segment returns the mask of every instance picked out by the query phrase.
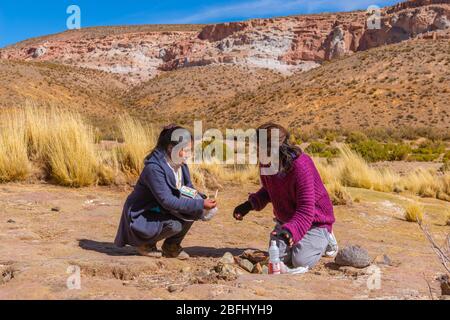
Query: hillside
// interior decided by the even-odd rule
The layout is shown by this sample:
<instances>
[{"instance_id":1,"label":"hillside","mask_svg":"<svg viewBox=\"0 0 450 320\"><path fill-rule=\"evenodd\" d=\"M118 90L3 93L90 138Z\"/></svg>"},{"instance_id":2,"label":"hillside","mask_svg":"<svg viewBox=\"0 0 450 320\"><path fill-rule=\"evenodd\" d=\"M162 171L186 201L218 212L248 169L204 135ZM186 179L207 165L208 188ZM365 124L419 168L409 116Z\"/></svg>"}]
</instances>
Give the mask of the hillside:
<instances>
[{"instance_id":1,"label":"hillside","mask_svg":"<svg viewBox=\"0 0 450 320\"><path fill-rule=\"evenodd\" d=\"M27 103L34 103L38 105L46 105L66 108L83 114L96 121L100 126L104 125L116 115L124 112L121 96L126 87L116 76L100 71L66 66L45 62L13 62L0 60L0 109L21 106Z\"/></svg>"},{"instance_id":2,"label":"hillside","mask_svg":"<svg viewBox=\"0 0 450 320\"><path fill-rule=\"evenodd\" d=\"M276 70L287 75L317 67L323 62L387 44L396 43L418 37L428 32L436 32L436 37L440 37L440 31L450 28L450 0L412 0L396 6L383 8L380 29L374 30L368 28L366 12L362 11L305 15L250 20L238 22L205 25L161 25L87 28L28 40L0 50L0 58L9 60L48 61L105 71L120 75L122 80L133 86L147 81L166 71L195 66L215 65L223 63Z\"/></svg>"},{"instance_id":3,"label":"hillside","mask_svg":"<svg viewBox=\"0 0 450 320\"><path fill-rule=\"evenodd\" d=\"M305 73L297 74L275 84L260 89L250 94L240 96L223 106L207 108L199 117L206 117L218 124L229 126L245 126L250 123L259 123L267 121L277 121L286 125L308 129L315 127L340 128L393 127L405 126L450 129L450 91L449 87L450 77L450 42L446 40L431 40L421 39L373 49L327 63L321 67Z\"/></svg>"},{"instance_id":4,"label":"hillside","mask_svg":"<svg viewBox=\"0 0 450 320\"><path fill-rule=\"evenodd\" d=\"M382 10L381 29L371 30L366 27L366 13L362 11L294 16L207 25L151 25L84 28L27 40L0 50L0 107L14 107L29 101L39 104L52 104L84 113L106 132L117 115L125 111L148 123L165 123L171 121L192 125L193 120L202 119L219 128L255 125L269 120L304 129L322 128L411 127L430 127L449 130L449 122L450 0L412 0Z\"/></svg>"},{"instance_id":5,"label":"hillside","mask_svg":"<svg viewBox=\"0 0 450 320\"><path fill-rule=\"evenodd\" d=\"M136 87L127 93L126 108L138 118L153 122L163 122L174 121L187 124L192 118L204 113L208 106L221 106L227 101L253 91L262 86L267 86L284 78L280 74L266 69L252 68L230 65L213 65L209 66L185 68L166 73ZM210 121L212 116L206 114L204 119Z\"/></svg>"}]
</instances>

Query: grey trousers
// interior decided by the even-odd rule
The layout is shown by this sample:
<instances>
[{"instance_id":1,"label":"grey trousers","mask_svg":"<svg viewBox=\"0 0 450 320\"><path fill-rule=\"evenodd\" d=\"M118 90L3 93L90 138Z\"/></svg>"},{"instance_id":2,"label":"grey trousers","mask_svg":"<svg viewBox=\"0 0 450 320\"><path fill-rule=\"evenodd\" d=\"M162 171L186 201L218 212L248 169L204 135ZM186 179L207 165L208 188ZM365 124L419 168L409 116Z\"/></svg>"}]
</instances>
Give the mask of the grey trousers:
<instances>
[{"instance_id":1,"label":"grey trousers","mask_svg":"<svg viewBox=\"0 0 450 320\"><path fill-rule=\"evenodd\" d=\"M193 224L193 222L188 222L177 219L165 214L161 214L156 216L155 220L160 220L162 227L161 231L158 235L153 238L148 240L150 245L156 245L156 243L164 239L166 244L174 244L181 245L181 243L189 231Z\"/></svg>"},{"instance_id":2,"label":"grey trousers","mask_svg":"<svg viewBox=\"0 0 450 320\"><path fill-rule=\"evenodd\" d=\"M271 240L277 241L277 244L280 251L280 258L287 266L291 266L295 268L302 267L307 267L311 268L315 266L325 252L329 242L328 239L328 230L325 228L320 228L312 227L300 241L291 248L289 248L283 240L271 234ZM281 231L281 226L278 222L274 229L277 233Z\"/></svg>"}]
</instances>

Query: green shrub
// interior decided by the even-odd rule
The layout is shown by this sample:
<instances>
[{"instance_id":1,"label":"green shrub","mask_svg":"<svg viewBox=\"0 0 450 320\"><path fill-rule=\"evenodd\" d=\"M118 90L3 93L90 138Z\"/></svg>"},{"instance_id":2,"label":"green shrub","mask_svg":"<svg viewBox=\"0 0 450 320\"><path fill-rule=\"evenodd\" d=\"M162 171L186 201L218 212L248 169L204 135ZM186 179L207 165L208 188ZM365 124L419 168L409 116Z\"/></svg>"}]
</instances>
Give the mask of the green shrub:
<instances>
[{"instance_id":1,"label":"green shrub","mask_svg":"<svg viewBox=\"0 0 450 320\"><path fill-rule=\"evenodd\" d=\"M383 161L399 161L407 159L409 154L411 153L411 148L409 145L401 143L381 143L372 139L367 140L359 142L351 145L351 149L355 151L361 155L365 160L370 162Z\"/></svg>"},{"instance_id":2,"label":"green shrub","mask_svg":"<svg viewBox=\"0 0 450 320\"><path fill-rule=\"evenodd\" d=\"M388 161L402 161L407 159L409 154L411 153L411 148L409 145L401 143L397 144L393 143L389 143L385 145L388 155Z\"/></svg>"},{"instance_id":3,"label":"green shrub","mask_svg":"<svg viewBox=\"0 0 450 320\"><path fill-rule=\"evenodd\" d=\"M374 140L370 139L371 140L366 140L355 143L351 145L351 149L361 155L366 161L373 162L380 161L384 161L388 159L388 153L384 145Z\"/></svg>"},{"instance_id":4,"label":"green shrub","mask_svg":"<svg viewBox=\"0 0 450 320\"><path fill-rule=\"evenodd\" d=\"M339 154L339 150L337 149L338 148L332 147L322 142L316 141L314 141L307 147L305 151L310 154L321 157L326 158L330 158L335 157Z\"/></svg>"},{"instance_id":5,"label":"green shrub","mask_svg":"<svg viewBox=\"0 0 450 320\"><path fill-rule=\"evenodd\" d=\"M351 144L353 143L355 144L368 140L368 137L363 133L359 131L353 131L352 133L351 131L347 137L347 138L346 142Z\"/></svg>"},{"instance_id":6,"label":"green shrub","mask_svg":"<svg viewBox=\"0 0 450 320\"><path fill-rule=\"evenodd\" d=\"M440 155L445 152L445 145L440 141L435 142L430 140L425 140L427 141L422 142L418 147L412 150L412 154L408 158L408 160L413 161L434 161L439 158Z\"/></svg>"}]
</instances>

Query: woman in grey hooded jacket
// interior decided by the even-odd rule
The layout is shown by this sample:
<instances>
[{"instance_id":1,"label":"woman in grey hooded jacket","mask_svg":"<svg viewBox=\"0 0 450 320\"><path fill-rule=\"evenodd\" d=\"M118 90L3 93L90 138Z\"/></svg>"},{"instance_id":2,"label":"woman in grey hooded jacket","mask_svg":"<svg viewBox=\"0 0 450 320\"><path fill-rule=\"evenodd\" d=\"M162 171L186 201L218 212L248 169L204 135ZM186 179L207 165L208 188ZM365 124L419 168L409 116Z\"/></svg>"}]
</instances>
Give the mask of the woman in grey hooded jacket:
<instances>
[{"instance_id":1,"label":"woman in grey hooded jacket","mask_svg":"<svg viewBox=\"0 0 450 320\"><path fill-rule=\"evenodd\" d=\"M190 256L182 249L181 243L191 227L194 221L200 220L205 210L216 208L216 202L208 199L204 196L193 198L183 196L181 190L183 186L194 189L186 162L192 148L192 137L188 130L174 125L169 125L161 131L156 148L146 157L144 168L133 191L128 197L125 203L120 223L115 241L115 245L122 247L126 245L136 246L140 254L153 257L176 257L180 259L186 259ZM162 253L157 250L156 243L161 240L165 240L162 246Z\"/></svg>"}]
</instances>

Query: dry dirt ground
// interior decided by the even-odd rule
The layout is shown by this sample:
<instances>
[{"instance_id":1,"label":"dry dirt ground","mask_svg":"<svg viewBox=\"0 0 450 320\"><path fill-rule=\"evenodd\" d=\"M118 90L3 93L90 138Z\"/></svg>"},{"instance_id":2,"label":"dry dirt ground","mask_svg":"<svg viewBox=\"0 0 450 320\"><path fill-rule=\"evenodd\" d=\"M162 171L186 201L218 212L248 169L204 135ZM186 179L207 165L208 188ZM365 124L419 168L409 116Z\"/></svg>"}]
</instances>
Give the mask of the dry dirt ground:
<instances>
[{"instance_id":1,"label":"dry dirt ground","mask_svg":"<svg viewBox=\"0 0 450 320\"><path fill-rule=\"evenodd\" d=\"M213 221L208 223L198 222L194 226L183 244L192 257L188 262L162 258L157 260L136 255L134 248L117 248L112 244L121 212L121 207L128 191L101 187L76 190L47 185L6 184L0 186L0 265L3 271L0 280L0 299L267 299L421 299L438 298L440 294L439 285L435 279L443 270L429 245L416 224L404 221L401 206L414 198L351 188L352 195L359 200L351 205L336 207L335 233L341 245L358 244L366 248L377 263L381 273L381 289L369 290L367 284L369 274L349 268L338 271L331 258L323 258L319 265L307 274L277 276L245 274L232 281L208 279L205 272L215 266L222 255L228 251L237 256L247 248L266 249L267 238L272 226L271 207L262 212L250 214L245 222L235 222L231 216L232 208L246 197L247 192L256 190L256 185L231 186L220 195L220 215ZM420 199L426 209L425 221L440 244L450 229L445 223L443 212L448 207L448 203L432 199ZM68 267L75 265L81 267L81 290L67 289ZM387 264L381 262L381 255L387 255L391 261Z\"/></svg>"}]
</instances>

